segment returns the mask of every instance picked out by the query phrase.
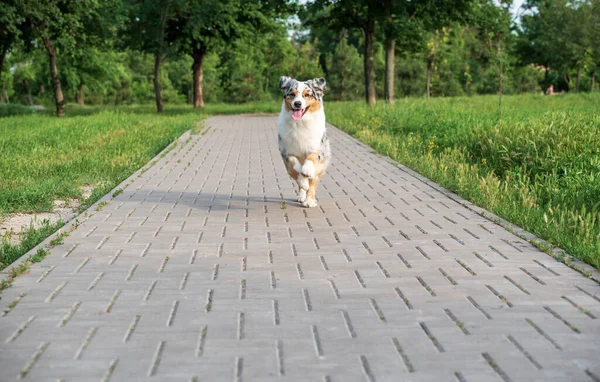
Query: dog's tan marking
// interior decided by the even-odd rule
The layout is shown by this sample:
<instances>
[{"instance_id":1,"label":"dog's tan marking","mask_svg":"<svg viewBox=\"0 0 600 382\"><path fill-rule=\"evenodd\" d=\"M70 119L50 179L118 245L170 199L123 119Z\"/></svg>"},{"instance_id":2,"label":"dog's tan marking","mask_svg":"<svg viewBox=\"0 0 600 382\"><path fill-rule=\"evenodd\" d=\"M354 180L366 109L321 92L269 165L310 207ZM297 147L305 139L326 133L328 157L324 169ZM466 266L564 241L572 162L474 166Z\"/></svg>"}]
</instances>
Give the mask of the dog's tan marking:
<instances>
[{"instance_id":1,"label":"dog's tan marking","mask_svg":"<svg viewBox=\"0 0 600 382\"><path fill-rule=\"evenodd\" d=\"M293 166L294 165L287 161L286 166L288 173L293 180L297 180L299 173L298 172L294 170Z\"/></svg>"},{"instance_id":2,"label":"dog's tan marking","mask_svg":"<svg viewBox=\"0 0 600 382\"><path fill-rule=\"evenodd\" d=\"M308 90L304 90L303 93L303 97L305 98L307 107L307 112L312 113L317 112L321 107L321 105L314 97L310 96L310 91Z\"/></svg>"},{"instance_id":3,"label":"dog's tan marking","mask_svg":"<svg viewBox=\"0 0 600 382\"><path fill-rule=\"evenodd\" d=\"M315 174L316 179L320 179L324 173L326 169L319 157L320 156L316 153L311 153L306 159L306 160L310 160L314 164ZM304 164L304 161L300 162Z\"/></svg>"},{"instance_id":4,"label":"dog's tan marking","mask_svg":"<svg viewBox=\"0 0 600 382\"><path fill-rule=\"evenodd\" d=\"M292 89L287 95L288 96L284 96L284 101L285 107L287 111L293 111L292 104L293 99L295 98L297 94L297 90L296 89Z\"/></svg>"},{"instance_id":5,"label":"dog's tan marking","mask_svg":"<svg viewBox=\"0 0 600 382\"><path fill-rule=\"evenodd\" d=\"M319 162L319 157L317 153L312 153L308 155L306 159L307 160L311 161L315 165L315 169Z\"/></svg>"},{"instance_id":6,"label":"dog's tan marking","mask_svg":"<svg viewBox=\"0 0 600 382\"><path fill-rule=\"evenodd\" d=\"M307 192L307 196L315 200L316 200L316 196L315 198L317 186L319 181L318 178L312 178L310 179L309 180L309 188Z\"/></svg>"},{"instance_id":7,"label":"dog's tan marking","mask_svg":"<svg viewBox=\"0 0 600 382\"><path fill-rule=\"evenodd\" d=\"M294 156L289 156L287 160L285 162L288 173L292 179L297 180L299 173L294 168L294 164L298 163L302 164L304 159L305 158L298 158Z\"/></svg>"}]
</instances>

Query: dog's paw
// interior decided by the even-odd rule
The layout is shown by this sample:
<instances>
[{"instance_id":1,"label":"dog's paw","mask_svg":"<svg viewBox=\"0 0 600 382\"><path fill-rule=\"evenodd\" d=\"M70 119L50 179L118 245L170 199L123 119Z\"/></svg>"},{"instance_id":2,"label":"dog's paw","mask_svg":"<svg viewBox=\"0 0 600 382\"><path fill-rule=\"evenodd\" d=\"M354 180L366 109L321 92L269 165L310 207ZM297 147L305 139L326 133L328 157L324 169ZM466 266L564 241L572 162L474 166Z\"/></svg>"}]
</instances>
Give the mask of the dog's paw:
<instances>
[{"instance_id":1,"label":"dog's paw","mask_svg":"<svg viewBox=\"0 0 600 382\"><path fill-rule=\"evenodd\" d=\"M315 176L315 168L313 162L309 160L307 160L302 167L300 172L304 177L309 178L314 178Z\"/></svg>"},{"instance_id":2,"label":"dog's paw","mask_svg":"<svg viewBox=\"0 0 600 382\"><path fill-rule=\"evenodd\" d=\"M307 197L305 201L302 204L303 207L313 208L318 206L318 204L316 200L311 197Z\"/></svg>"},{"instance_id":3,"label":"dog's paw","mask_svg":"<svg viewBox=\"0 0 600 382\"><path fill-rule=\"evenodd\" d=\"M299 195L297 199L298 202L303 203L305 202L307 194L306 190L302 189L299 191Z\"/></svg>"}]
</instances>

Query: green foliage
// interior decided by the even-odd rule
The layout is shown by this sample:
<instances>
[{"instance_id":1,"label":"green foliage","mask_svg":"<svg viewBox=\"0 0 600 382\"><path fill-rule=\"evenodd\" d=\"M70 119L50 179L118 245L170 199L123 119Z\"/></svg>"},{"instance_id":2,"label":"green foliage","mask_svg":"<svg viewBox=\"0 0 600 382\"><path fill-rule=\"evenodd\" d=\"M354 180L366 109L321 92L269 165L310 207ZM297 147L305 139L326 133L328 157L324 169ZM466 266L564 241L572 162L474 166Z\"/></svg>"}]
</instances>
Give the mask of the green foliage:
<instances>
[{"instance_id":1,"label":"green foliage","mask_svg":"<svg viewBox=\"0 0 600 382\"><path fill-rule=\"evenodd\" d=\"M433 100L430 105L415 99L398 102L395 106L369 108L359 103L328 103L328 120L343 130L362 140L383 154L393 158L477 204L533 233L600 269L600 206L598 200L600 192L600 120L597 111L600 97L595 94L582 96L547 97L528 95L506 97L504 118L498 120L495 97L443 98Z\"/></svg>"},{"instance_id":2,"label":"green foliage","mask_svg":"<svg viewBox=\"0 0 600 382\"><path fill-rule=\"evenodd\" d=\"M135 114L127 111L108 110L87 116L76 116L59 121L45 115L36 115L4 118L0 127L0 150L3 154L0 158L0 176L3 180L0 186L0 214L33 211L50 211L53 207L53 201L80 197L79 188L85 185L94 185L97 195L103 195L155 155L170 142L184 131L192 127L198 115L194 113L159 118L150 114ZM85 108L67 110L72 113L95 112Z\"/></svg>"},{"instance_id":3,"label":"green foliage","mask_svg":"<svg viewBox=\"0 0 600 382\"><path fill-rule=\"evenodd\" d=\"M18 242L14 244L11 240L13 234L9 232L1 238L0 249L0 270L5 268L31 249L48 236L64 225L64 224L60 219L57 223L52 223L46 219L36 225L32 222L29 227L20 232ZM38 253L34 258L37 259L42 257L42 253Z\"/></svg>"},{"instance_id":4,"label":"green foliage","mask_svg":"<svg viewBox=\"0 0 600 382\"><path fill-rule=\"evenodd\" d=\"M522 60L527 63L532 63L543 66L546 70L545 87L553 84L556 90L568 90L573 88L577 91L583 90L582 83L586 82L586 90L591 90L591 81L586 80L597 75L600 64L600 3L595 0L572 1L562 0L531 0L526 3L531 11L523 17L519 34L518 51Z\"/></svg>"},{"instance_id":5,"label":"green foliage","mask_svg":"<svg viewBox=\"0 0 600 382\"><path fill-rule=\"evenodd\" d=\"M372 55L375 94L383 95L385 71L385 39L396 38L395 93L400 96L424 96L429 68L432 96L456 96L498 93L502 77L502 93L540 92L552 83L556 91L567 90L591 91L596 85L600 63L600 2L593 0L529 0L520 22L509 11L511 0L450 0L441 2L429 0L343 1L319 0L300 7L286 0L230 0L222 1L160 0L54 1L43 7L40 0L10 0L0 4L0 57L4 57L4 68L0 74L0 102L50 105L53 101L53 88L43 38L48 37L57 48L59 76L67 103L79 100L92 105L148 103L155 100L153 79L156 53L160 50L161 66L158 81L164 101L168 103L191 103L194 93L192 66L202 58L203 95L207 102L232 102L265 101L278 98L277 80L282 74L304 79L325 75L328 81L328 99L353 100L365 95L364 72L365 31L374 37ZM290 38L291 27L286 17L298 7L302 23Z\"/></svg>"},{"instance_id":6,"label":"green foliage","mask_svg":"<svg viewBox=\"0 0 600 382\"><path fill-rule=\"evenodd\" d=\"M362 57L358 52L354 46L348 44L347 38L343 38L332 53L327 55L327 68L331 74L327 80L330 85L329 89L336 100L355 100L364 97L364 74L362 68Z\"/></svg>"}]
</instances>

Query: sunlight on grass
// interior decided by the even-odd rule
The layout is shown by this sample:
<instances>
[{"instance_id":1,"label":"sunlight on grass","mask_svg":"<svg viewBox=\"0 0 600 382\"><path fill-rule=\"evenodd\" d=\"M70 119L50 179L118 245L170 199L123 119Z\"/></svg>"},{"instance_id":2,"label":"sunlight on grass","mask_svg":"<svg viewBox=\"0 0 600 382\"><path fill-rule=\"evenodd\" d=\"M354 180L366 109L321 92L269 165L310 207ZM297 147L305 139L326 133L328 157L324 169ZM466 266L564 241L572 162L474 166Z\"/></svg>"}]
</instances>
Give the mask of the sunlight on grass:
<instances>
[{"instance_id":1,"label":"sunlight on grass","mask_svg":"<svg viewBox=\"0 0 600 382\"><path fill-rule=\"evenodd\" d=\"M381 104L369 109L362 103L330 103L326 105L328 121L368 144L380 153L391 157L480 206L535 234L595 267L600 269L600 136L599 93L553 97L526 95L505 97L503 117L498 118L496 97L490 96L433 99L428 106L426 100L412 99L399 100L393 107Z\"/></svg>"},{"instance_id":2,"label":"sunlight on grass","mask_svg":"<svg viewBox=\"0 0 600 382\"><path fill-rule=\"evenodd\" d=\"M239 105L211 104L200 111L192 109L189 105L168 105L163 114L157 114L153 105L135 105L118 107L104 106L84 107L70 104L67 108L67 117L59 119L51 115L51 111L32 112L25 107L11 105L2 108L0 115L18 114L0 119L0 201L0 218L12 213L23 213L52 211L55 200L82 199L81 209L91 205L145 164L185 131L195 129L207 115L263 112L276 113L281 106L276 103L256 103ZM8 238L4 238L0 251L0 270L28 251L57 229L61 224L56 225L46 224L40 228L29 227L22 235L20 244L10 244ZM94 186L92 195L83 201L82 186Z\"/></svg>"}]
</instances>

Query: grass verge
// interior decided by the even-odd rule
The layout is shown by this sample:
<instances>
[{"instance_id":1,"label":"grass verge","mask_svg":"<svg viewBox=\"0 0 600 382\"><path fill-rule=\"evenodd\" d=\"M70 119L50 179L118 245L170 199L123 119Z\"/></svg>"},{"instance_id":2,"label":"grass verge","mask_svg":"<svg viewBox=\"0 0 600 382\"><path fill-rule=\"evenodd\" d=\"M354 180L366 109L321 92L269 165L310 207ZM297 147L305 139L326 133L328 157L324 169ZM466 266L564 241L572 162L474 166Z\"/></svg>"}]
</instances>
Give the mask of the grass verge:
<instances>
[{"instance_id":1,"label":"grass verge","mask_svg":"<svg viewBox=\"0 0 600 382\"><path fill-rule=\"evenodd\" d=\"M0 246L0 269L3 269L29 251L42 241L64 225L64 223L60 220L53 225L49 220L44 220L38 227L34 227L33 222L30 224L29 228L24 229L19 235L19 239L17 243L13 243L11 239L12 234L10 232L2 238ZM56 241L53 245L57 245Z\"/></svg>"},{"instance_id":2,"label":"grass verge","mask_svg":"<svg viewBox=\"0 0 600 382\"><path fill-rule=\"evenodd\" d=\"M600 270L600 147L600 116L597 112L600 101L600 93L551 97L525 95L505 97L502 119L497 116L497 97L488 96L467 98L433 99L429 105L426 100L414 99L401 100L392 106L379 105L370 109L361 103L328 103L327 108L328 121L374 148L377 152L391 157L461 196L532 233Z\"/></svg>"},{"instance_id":3,"label":"grass verge","mask_svg":"<svg viewBox=\"0 0 600 382\"><path fill-rule=\"evenodd\" d=\"M152 105L137 105L118 107L82 107L74 104L67 107L67 117L59 119L46 112L29 113L29 109L25 107L26 115L14 115L0 119L0 180L0 220L13 213L31 213L52 211L56 200L79 199L81 212L90 206L154 157L170 143L187 130L197 131L206 115L266 112L277 112L281 106L271 103L236 105L208 105L201 111L193 110L189 105L167 105L163 114L157 114ZM54 225L48 223L38 228L30 227L21 234L19 244L10 244L9 237L1 238L0 257L0 270L6 267L62 226L62 221ZM83 186L93 186L92 195L84 200L82 193ZM18 104L3 108L17 114L25 111ZM114 197L123 190L116 190Z\"/></svg>"}]
</instances>

